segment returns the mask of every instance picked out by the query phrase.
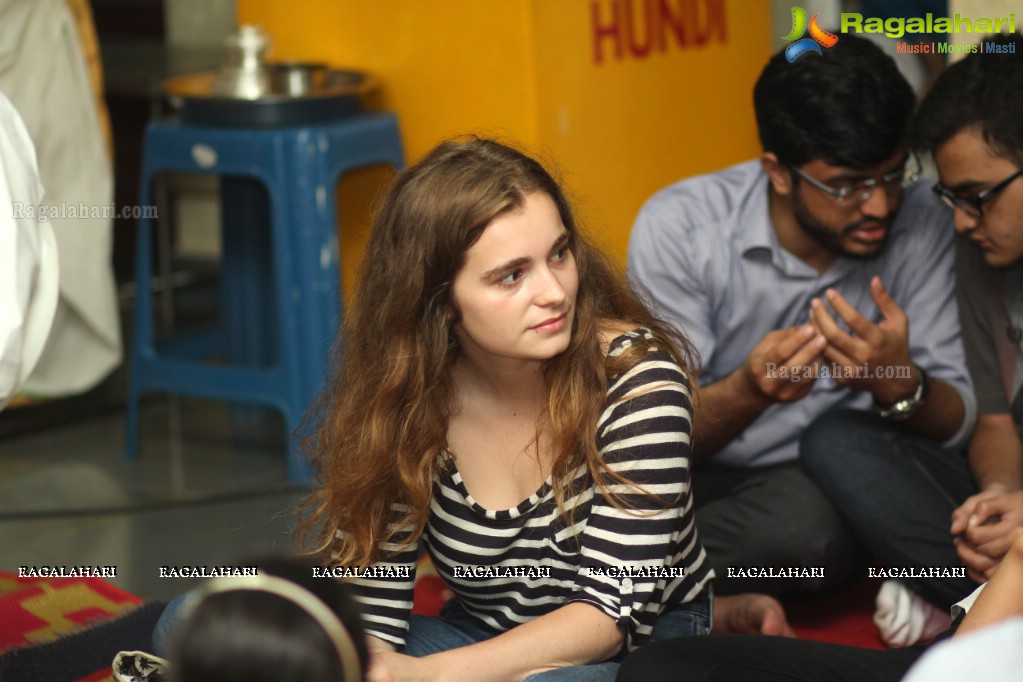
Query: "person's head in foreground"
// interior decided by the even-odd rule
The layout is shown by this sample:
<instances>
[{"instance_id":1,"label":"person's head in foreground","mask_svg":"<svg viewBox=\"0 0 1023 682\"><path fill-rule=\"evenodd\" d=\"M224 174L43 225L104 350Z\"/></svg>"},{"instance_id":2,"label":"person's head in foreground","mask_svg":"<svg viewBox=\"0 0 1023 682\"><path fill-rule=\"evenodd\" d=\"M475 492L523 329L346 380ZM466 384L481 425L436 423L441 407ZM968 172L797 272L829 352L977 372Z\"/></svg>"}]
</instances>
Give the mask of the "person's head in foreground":
<instances>
[{"instance_id":1,"label":"person's head in foreground","mask_svg":"<svg viewBox=\"0 0 1023 682\"><path fill-rule=\"evenodd\" d=\"M994 268L1005 268L1023 260L1023 38L1018 34L1005 34L984 40L1005 46L1016 45L1013 53L974 53L947 68L923 101L914 124L914 145L933 154L941 181L934 189L953 209L956 230L974 241L988 265Z\"/></svg>"},{"instance_id":2,"label":"person's head in foreground","mask_svg":"<svg viewBox=\"0 0 1023 682\"><path fill-rule=\"evenodd\" d=\"M541 396L535 433L550 447L554 492L559 504L567 497L566 474L584 464L598 486L618 477L609 474L594 441L595 426L606 405L607 377L636 362L648 349L640 343L608 358L606 342L621 333L614 325L650 328L658 346L687 368L685 341L666 331L641 305L609 261L582 236L561 186L539 162L517 150L489 139L444 142L396 178L377 215L365 257L361 278L344 323L341 362L313 448L322 486L314 500L320 547L335 564L359 566L378 560L380 545L394 538L388 532L392 503L408 505L404 528L413 540L423 532L441 451L447 447L449 421L458 408L455 376L521 376L524 382L537 379Z\"/></svg>"},{"instance_id":3,"label":"person's head in foreground","mask_svg":"<svg viewBox=\"0 0 1023 682\"><path fill-rule=\"evenodd\" d=\"M169 653L170 682L279 682L350 682L362 680L368 661L365 639L358 611L346 588L336 581L312 578L312 564L305 561L280 559L258 561L260 575L216 578L197 590L173 636Z\"/></svg>"},{"instance_id":4,"label":"person's head in foreground","mask_svg":"<svg viewBox=\"0 0 1023 682\"><path fill-rule=\"evenodd\" d=\"M789 63L783 50L773 56L754 87L754 108L763 151L762 164L770 178L772 191L772 215L777 229L780 215L793 222L822 248L834 254L860 259L875 256L882 251L906 186L915 179L915 166L904 141L915 103L914 93L891 59L870 41L845 33L834 47Z\"/></svg>"}]
</instances>

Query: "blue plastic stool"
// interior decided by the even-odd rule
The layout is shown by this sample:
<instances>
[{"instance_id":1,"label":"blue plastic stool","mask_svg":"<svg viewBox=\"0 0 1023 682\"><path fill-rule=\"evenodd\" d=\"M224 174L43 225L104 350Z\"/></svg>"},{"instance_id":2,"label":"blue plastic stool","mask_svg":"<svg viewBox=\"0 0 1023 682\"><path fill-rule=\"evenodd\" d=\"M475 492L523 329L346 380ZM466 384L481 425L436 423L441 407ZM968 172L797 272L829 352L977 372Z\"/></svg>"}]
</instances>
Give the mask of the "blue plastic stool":
<instances>
[{"instance_id":1,"label":"blue plastic stool","mask_svg":"<svg viewBox=\"0 0 1023 682\"><path fill-rule=\"evenodd\" d=\"M137 292L126 421L126 457L133 460L138 454L140 397L147 392L159 392L270 406L282 412L289 436L288 479L299 484L309 481L311 468L301 457L294 433L327 377L329 352L342 317L335 194L337 181L346 171L382 163L401 169L404 159L396 117L389 113L361 113L335 121L303 127L256 129L200 127L173 121L153 121L146 130L140 199L141 206L152 206L153 181L161 171L219 174L223 179L222 309L220 334L154 340L152 296L152 219L139 219L136 261ZM217 350L230 361L220 366L199 361ZM265 217L251 199L265 192L270 215Z\"/></svg>"}]
</instances>

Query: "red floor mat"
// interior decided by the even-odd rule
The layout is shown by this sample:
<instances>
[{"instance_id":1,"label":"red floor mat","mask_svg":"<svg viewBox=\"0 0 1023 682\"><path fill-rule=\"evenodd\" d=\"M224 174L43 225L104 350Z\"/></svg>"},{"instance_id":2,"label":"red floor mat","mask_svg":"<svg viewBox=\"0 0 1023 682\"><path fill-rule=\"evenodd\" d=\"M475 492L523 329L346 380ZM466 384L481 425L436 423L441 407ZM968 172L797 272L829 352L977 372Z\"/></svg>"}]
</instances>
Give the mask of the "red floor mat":
<instances>
[{"instance_id":1,"label":"red floor mat","mask_svg":"<svg viewBox=\"0 0 1023 682\"><path fill-rule=\"evenodd\" d=\"M859 582L837 594L806 601L786 602L785 607L791 624L800 638L879 649L885 648L872 619L876 594L882 582L865 578Z\"/></svg>"}]
</instances>

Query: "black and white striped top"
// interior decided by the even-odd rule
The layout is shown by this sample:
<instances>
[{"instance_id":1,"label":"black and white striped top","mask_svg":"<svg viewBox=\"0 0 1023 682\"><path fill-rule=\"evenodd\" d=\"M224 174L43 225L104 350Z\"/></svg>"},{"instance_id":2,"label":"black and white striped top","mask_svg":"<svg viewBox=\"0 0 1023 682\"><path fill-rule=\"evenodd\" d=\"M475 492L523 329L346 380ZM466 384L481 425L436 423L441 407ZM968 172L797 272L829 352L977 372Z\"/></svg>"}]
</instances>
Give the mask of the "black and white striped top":
<instances>
[{"instance_id":1,"label":"black and white striped top","mask_svg":"<svg viewBox=\"0 0 1023 682\"><path fill-rule=\"evenodd\" d=\"M396 545L383 547L391 559L376 566L410 572L407 578L356 578L353 583L369 633L402 647L412 604L415 560L423 542L438 572L469 613L501 632L572 602L591 603L627 629L629 650L648 641L657 616L666 608L698 597L713 576L696 532L690 486L692 407L689 384L677 364L664 352L651 348L645 358L624 375L613 378L608 389L608 406L599 420L596 437L600 452L610 466L655 495L655 500L627 485L612 486L640 514L619 510L591 485L585 486L585 469L576 470L565 505L576 510L571 528L559 515L550 479L535 493L514 508L497 511L482 508L470 497L451 458L436 479L427 526L419 544L399 551ZM611 344L611 355L650 338L642 329L618 337Z\"/></svg>"}]
</instances>

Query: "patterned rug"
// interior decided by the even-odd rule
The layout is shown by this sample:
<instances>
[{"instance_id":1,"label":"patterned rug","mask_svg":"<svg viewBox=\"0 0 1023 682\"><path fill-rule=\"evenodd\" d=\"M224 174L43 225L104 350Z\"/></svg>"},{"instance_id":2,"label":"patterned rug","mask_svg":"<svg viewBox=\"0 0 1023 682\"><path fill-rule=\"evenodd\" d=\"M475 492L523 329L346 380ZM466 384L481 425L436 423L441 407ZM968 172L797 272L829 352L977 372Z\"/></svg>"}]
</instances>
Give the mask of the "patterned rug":
<instances>
[{"instance_id":1,"label":"patterned rug","mask_svg":"<svg viewBox=\"0 0 1023 682\"><path fill-rule=\"evenodd\" d=\"M97 682L110 679L110 665L117 651L137 649L150 650L153 627L163 608L163 603L146 602L98 578L19 578L14 574L0 573L0 678L6 682Z\"/></svg>"}]
</instances>

